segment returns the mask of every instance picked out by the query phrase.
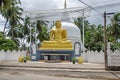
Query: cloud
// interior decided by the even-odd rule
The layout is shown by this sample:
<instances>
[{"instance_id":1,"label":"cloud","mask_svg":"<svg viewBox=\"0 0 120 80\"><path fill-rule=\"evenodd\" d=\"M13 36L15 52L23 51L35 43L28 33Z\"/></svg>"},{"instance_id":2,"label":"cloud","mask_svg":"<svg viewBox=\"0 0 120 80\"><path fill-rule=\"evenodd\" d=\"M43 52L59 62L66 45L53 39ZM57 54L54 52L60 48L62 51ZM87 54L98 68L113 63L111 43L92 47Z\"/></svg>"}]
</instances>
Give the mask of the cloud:
<instances>
[{"instance_id":1,"label":"cloud","mask_svg":"<svg viewBox=\"0 0 120 80\"><path fill-rule=\"evenodd\" d=\"M37 11L42 10L53 9L57 9L58 7L54 0L21 0L22 5L21 5L25 11L32 11L30 10Z\"/></svg>"},{"instance_id":2,"label":"cloud","mask_svg":"<svg viewBox=\"0 0 120 80\"><path fill-rule=\"evenodd\" d=\"M83 7L86 6L79 1L80 0L67 0L67 2L68 8L75 7Z\"/></svg>"},{"instance_id":3,"label":"cloud","mask_svg":"<svg viewBox=\"0 0 120 80\"><path fill-rule=\"evenodd\" d=\"M42 10L55 9L63 9L64 7L64 0L21 0L22 5L21 3L21 5L25 12L26 11L38 11ZM120 3L120 0L114 0L114 3L113 0L81 0L91 6L98 6L107 4L116 3ZM67 2L67 8L76 7L82 7L86 5L84 5L78 0L66 0ZM107 7L102 7L102 9L100 9L101 7L98 9L97 10L101 13L105 12L103 11L111 12L111 10L116 12L117 10L119 13L119 6L115 7L116 6L111 7L109 6ZM102 23L103 22L99 21L100 19L98 21L98 17L91 16L91 18L89 18L89 21L93 23L99 22L98 23ZM98 12L94 13L91 12L91 14L97 15L96 14L98 15ZM1 16L0 18L1 20Z\"/></svg>"},{"instance_id":4,"label":"cloud","mask_svg":"<svg viewBox=\"0 0 120 80\"><path fill-rule=\"evenodd\" d=\"M63 9L64 7L64 2L65 0L26 0L21 0L22 5L21 5L24 9L26 11L31 11L29 10L37 11L42 10L55 9ZM65 1L67 1L67 8L75 7L79 7L84 5L77 0L67 0Z\"/></svg>"}]
</instances>

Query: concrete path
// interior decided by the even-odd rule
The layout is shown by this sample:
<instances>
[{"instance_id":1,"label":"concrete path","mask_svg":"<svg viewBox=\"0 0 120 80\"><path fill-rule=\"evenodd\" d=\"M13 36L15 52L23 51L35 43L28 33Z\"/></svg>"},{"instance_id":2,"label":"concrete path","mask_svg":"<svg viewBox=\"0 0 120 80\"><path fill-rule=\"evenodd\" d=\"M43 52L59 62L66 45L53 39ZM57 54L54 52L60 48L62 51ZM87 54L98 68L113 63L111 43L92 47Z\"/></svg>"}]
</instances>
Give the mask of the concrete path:
<instances>
[{"instance_id":1,"label":"concrete path","mask_svg":"<svg viewBox=\"0 0 120 80\"><path fill-rule=\"evenodd\" d=\"M62 77L71 78L76 78L76 79L77 80L77 78L91 79L95 79L108 80L120 80L120 71L106 71L104 65L104 64L87 63L79 64L75 63L77 64L73 64L70 62L54 63L49 63L34 61L29 61L26 63L19 63L16 61L5 61L0 63L0 71L7 71L7 73L10 72L23 72L27 74L28 73L36 75L52 76L59 77L64 78ZM67 80L66 78L65 80Z\"/></svg>"},{"instance_id":2,"label":"concrete path","mask_svg":"<svg viewBox=\"0 0 120 80\"><path fill-rule=\"evenodd\" d=\"M5 62L1 62L0 65L1 66L17 67L22 67L37 68L54 68L58 69L56 68L61 69L75 69L90 70L104 70L105 69L104 64L101 64L89 63L77 64L79 63L73 64L70 62L55 63L49 63L34 61L29 61L26 63L19 63L16 61L3 61Z\"/></svg>"},{"instance_id":3,"label":"concrete path","mask_svg":"<svg viewBox=\"0 0 120 80\"><path fill-rule=\"evenodd\" d=\"M26 73L28 74L21 72L23 73L19 73L7 72L2 72L4 71L0 72L0 80L97 80L95 79L88 79L80 78L76 78L62 77L49 76L41 75L37 75Z\"/></svg>"}]
</instances>

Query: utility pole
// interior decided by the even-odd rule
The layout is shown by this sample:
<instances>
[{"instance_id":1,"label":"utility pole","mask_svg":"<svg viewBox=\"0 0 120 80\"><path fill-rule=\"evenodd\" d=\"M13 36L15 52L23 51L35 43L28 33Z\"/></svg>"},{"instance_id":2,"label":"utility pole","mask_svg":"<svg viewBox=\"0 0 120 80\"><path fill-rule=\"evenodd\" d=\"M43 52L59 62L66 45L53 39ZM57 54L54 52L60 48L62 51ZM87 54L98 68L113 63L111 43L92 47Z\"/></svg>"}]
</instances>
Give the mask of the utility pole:
<instances>
[{"instance_id":1,"label":"utility pole","mask_svg":"<svg viewBox=\"0 0 120 80\"><path fill-rule=\"evenodd\" d=\"M84 29L84 10L83 8L82 15L82 20L83 18L82 23L83 35L83 51L85 51L85 48L84 43L85 45L84 40L84 35L85 37L84 32L85 32Z\"/></svg>"},{"instance_id":2,"label":"utility pole","mask_svg":"<svg viewBox=\"0 0 120 80\"><path fill-rule=\"evenodd\" d=\"M107 54L107 42L108 44L107 35L107 29L106 22L107 24L106 16L108 15L115 14L113 13L108 13L104 12L104 51L105 63L105 70L106 70L110 69L108 67L108 63L107 59L108 61Z\"/></svg>"},{"instance_id":3,"label":"utility pole","mask_svg":"<svg viewBox=\"0 0 120 80\"><path fill-rule=\"evenodd\" d=\"M105 70L108 70L108 66L107 57L107 35L106 32L107 34L106 28L107 30L106 25L106 12L104 12L104 52L105 64Z\"/></svg>"}]
</instances>

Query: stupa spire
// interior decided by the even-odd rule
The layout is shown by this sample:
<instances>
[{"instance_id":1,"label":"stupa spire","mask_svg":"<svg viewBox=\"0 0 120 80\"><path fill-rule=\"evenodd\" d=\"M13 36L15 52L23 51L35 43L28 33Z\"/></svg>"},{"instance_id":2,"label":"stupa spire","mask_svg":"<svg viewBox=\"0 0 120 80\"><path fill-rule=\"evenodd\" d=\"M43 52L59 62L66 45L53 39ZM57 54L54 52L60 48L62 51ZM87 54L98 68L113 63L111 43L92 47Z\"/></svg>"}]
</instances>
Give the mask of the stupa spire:
<instances>
[{"instance_id":1,"label":"stupa spire","mask_svg":"<svg viewBox=\"0 0 120 80\"><path fill-rule=\"evenodd\" d=\"M68 8L67 7L67 5L66 0L64 2L64 9Z\"/></svg>"}]
</instances>

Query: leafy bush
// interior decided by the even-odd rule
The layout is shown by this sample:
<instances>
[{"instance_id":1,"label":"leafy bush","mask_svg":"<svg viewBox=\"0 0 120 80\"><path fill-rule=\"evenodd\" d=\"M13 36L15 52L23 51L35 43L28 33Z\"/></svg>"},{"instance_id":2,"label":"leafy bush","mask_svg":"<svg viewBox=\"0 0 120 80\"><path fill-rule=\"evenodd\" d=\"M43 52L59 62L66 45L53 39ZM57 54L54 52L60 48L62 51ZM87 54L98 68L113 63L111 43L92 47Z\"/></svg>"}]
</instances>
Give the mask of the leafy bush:
<instances>
[{"instance_id":1,"label":"leafy bush","mask_svg":"<svg viewBox=\"0 0 120 80\"><path fill-rule=\"evenodd\" d=\"M29 61L30 61L30 56L26 56L26 60Z\"/></svg>"},{"instance_id":2,"label":"leafy bush","mask_svg":"<svg viewBox=\"0 0 120 80\"><path fill-rule=\"evenodd\" d=\"M0 50L4 49L3 50L5 51L10 50L10 51L15 50L19 49L18 48L16 44L13 40L9 39L5 39L2 33L0 33Z\"/></svg>"}]
</instances>

